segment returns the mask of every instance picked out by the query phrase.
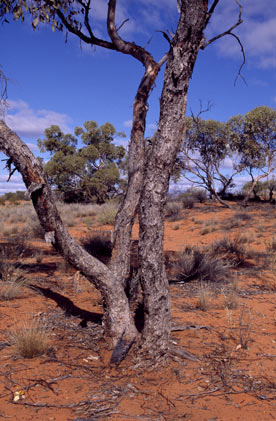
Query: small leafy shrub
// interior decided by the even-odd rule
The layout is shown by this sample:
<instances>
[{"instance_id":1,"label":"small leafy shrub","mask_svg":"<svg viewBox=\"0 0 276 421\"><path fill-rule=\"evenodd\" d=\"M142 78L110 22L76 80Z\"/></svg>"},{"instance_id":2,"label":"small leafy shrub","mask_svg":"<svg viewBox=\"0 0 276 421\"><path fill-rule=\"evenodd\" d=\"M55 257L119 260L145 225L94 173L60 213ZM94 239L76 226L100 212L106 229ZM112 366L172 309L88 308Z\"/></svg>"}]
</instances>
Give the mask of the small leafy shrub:
<instances>
[{"instance_id":1,"label":"small leafy shrub","mask_svg":"<svg viewBox=\"0 0 276 421\"><path fill-rule=\"evenodd\" d=\"M189 195L182 197L182 205L184 209L190 209L194 208L195 203L196 201L194 197L192 196L187 196Z\"/></svg>"},{"instance_id":2,"label":"small leafy shrub","mask_svg":"<svg viewBox=\"0 0 276 421\"><path fill-rule=\"evenodd\" d=\"M45 354L50 348L50 341L49 334L44 326L40 323L36 321L33 321L28 324L24 323L22 327L18 327L11 335L11 340L13 347L14 345L15 354L24 358L30 359Z\"/></svg>"},{"instance_id":3,"label":"small leafy shrub","mask_svg":"<svg viewBox=\"0 0 276 421\"><path fill-rule=\"evenodd\" d=\"M222 259L228 262L233 266L238 266L243 263L244 263L246 259L250 257L250 254L246 248L241 240L240 236L236 235L233 239L226 237L216 241L212 245L212 254L221 256Z\"/></svg>"},{"instance_id":4,"label":"small leafy shrub","mask_svg":"<svg viewBox=\"0 0 276 421\"><path fill-rule=\"evenodd\" d=\"M194 280L215 282L224 280L229 274L228 270L229 266L225 264L225 263L222 259L210 254L210 253L201 251L198 247L193 246L187 246L184 251L180 252L177 260L174 265L175 273L176 277L176 281L181 282L189 282Z\"/></svg>"},{"instance_id":5,"label":"small leafy shrub","mask_svg":"<svg viewBox=\"0 0 276 421\"><path fill-rule=\"evenodd\" d=\"M111 236L110 231L104 231L100 230L93 233L95 234L91 236L82 240L82 245L88 253L101 260L102 258L111 257L112 251L112 247Z\"/></svg>"},{"instance_id":6,"label":"small leafy shrub","mask_svg":"<svg viewBox=\"0 0 276 421\"><path fill-rule=\"evenodd\" d=\"M118 211L118 205L115 203L111 201L112 202L108 202L101 206L100 209L99 213L97 217L98 222L103 225L113 225L115 221L116 216Z\"/></svg>"},{"instance_id":7,"label":"small leafy shrub","mask_svg":"<svg viewBox=\"0 0 276 421\"><path fill-rule=\"evenodd\" d=\"M171 201L167 202L165 210L166 211L166 215L169 219L171 221L175 221L179 219L180 219L181 215L182 206L181 202L177 201Z\"/></svg>"}]
</instances>

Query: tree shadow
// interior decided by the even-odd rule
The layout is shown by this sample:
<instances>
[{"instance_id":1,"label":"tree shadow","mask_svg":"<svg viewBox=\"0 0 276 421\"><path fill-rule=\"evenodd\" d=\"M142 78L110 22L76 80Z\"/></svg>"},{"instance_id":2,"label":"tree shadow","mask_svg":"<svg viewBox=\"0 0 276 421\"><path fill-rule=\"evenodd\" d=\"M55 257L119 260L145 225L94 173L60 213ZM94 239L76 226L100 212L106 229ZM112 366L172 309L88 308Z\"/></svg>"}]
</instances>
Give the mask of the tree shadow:
<instances>
[{"instance_id":1,"label":"tree shadow","mask_svg":"<svg viewBox=\"0 0 276 421\"><path fill-rule=\"evenodd\" d=\"M99 325L102 323L102 319L103 315L99 313L92 312L82 309L78 307L68 298L58 293L53 291L49 288L44 288L40 286L34 285L30 285L30 288L41 293L45 297L51 299L56 302L57 305L64 311L66 316L73 316L81 318L83 320L79 323L83 327L87 327L87 322L91 322Z\"/></svg>"}]
</instances>

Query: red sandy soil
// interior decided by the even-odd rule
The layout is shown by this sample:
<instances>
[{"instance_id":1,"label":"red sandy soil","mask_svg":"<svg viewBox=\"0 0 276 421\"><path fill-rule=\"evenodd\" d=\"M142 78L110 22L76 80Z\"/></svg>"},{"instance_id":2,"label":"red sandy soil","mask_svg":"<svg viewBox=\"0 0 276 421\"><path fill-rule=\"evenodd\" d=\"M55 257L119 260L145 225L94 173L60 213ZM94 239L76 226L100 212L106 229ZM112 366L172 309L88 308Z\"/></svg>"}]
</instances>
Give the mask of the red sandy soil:
<instances>
[{"instance_id":1,"label":"red sandy soil","mask_svg":"<svg viewBox=\"0 0 276 421\"><path fill-rule=\"evenodd\" d=\"M101 300L98 293L88 281L73 270L65 266L61 257L41 242L35 242L35 247L42 251L42 261L37 263L33 257L23 261L29 283L40 287L40 291L25 287L21 298L0 302L0 418L15 420L130 420L218 420L276 420L276 386L275 361L276 357L275 304L276 279L273 268L273 258L264 262L262 253L267 253L267 243L272 239L275 228L275 209L270 205L250 206L246 211L252 217L248 220L243 220L238 228L222 231L231 217L237 220L238 205L232 211L213 204L204 204L183 212L181 221L166 222L165 249L169 256L188 245L208 246L216 239L226 236L251 235L251 242L245 245L254 255L236 269L229 269L229 280L223 284L200 284L195 281L184 284L171 284L173 327L181 327L172 332L173 343L194 356L196 361L171 356L163 367L150 369L135 368L133 350L118 368L109 366L110 351L103 340L101 325L97 323L98 314L102 314ZM24 359L15 355L9 336L23 323L35 319L47 325L51 340L51 348L48 354L32 359ZM199 309L199 299L202 289L208 293L208 307L205 312ZM208 220L215 221L216 231L202 235L203 223ZM236 309L227 309L224 304L229 294L234 294L237 301ZM85 237L85 227L81 225L69 230L77 238ZM15 401L16 392L21 392L22 399ZM134 237L138 234L135 226Z\"/></svg>"}]
</instances>

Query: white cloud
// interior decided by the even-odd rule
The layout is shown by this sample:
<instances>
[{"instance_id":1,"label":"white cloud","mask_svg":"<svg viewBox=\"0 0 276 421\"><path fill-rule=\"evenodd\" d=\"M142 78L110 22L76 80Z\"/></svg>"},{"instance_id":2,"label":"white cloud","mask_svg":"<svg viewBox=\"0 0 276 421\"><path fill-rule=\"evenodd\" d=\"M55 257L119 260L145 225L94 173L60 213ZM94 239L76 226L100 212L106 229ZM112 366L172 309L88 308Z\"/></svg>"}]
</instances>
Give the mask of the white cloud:
<instances>
[{"instance_id":1,"label":"white cloud","mask_svg":"<svg viewBox=\"0 0 276 421\"><path fill-rule=\"evenodd\" d=\"M247 60L252 61L256 66L261 68L276 67L276 3L269 0L248 0L250 1L240 0L243 6L242 15L243 23L233 31L238 35L244 47ZM214 14L210 25L206 32L207 37L209 38L223 32L234 24L238 20L239 10L237 3L233 0L221 0ZM216 47L220 54L241 59L241 50L239 45L233 37L228 35L216 42Z\"/></svg>"},{"instance_id":2,"label":"white cloud","mask_svg":"<svg viewBox=\"0 0 276 421\"><path fill-rule=\"evenodd\" d=\"M132 120L128 120L123 122L124 127L131 128L132 126Z\"/></svg>"},{"instance_id":3,"label":"white cloud","mask_svg":"<svg viewBox=\"0 0 276 421\"><path fill-rule=\"evenodd\" d=\"M8 174L4 174L0 175L0 194L3 194L8 192L25 191L26 189L24 182L23 184L22 177L19 175L12 175L11 179L8 183L7 181L9 176Z\"/></svg>"},{"instance_id":4,"label":"white cloud","mask_svg":"<svg viewBox=\"0 0 276 421\"><path fill-rule=\"evenodd\" d=\"M7 106L9 106L6 118L6 121L9 127L13 130L20 136L31 138L36 138L44 134L44 130L52 125L58 125L62 130L66 132L70 131L68 124L70 122L70 118L65 114L58 113L54 111L45 109L35 110L31 109L27 103L21 100L15 101L9 101ZM35 148L34 144L31 148Z\"/></svg>"}]
</instances>

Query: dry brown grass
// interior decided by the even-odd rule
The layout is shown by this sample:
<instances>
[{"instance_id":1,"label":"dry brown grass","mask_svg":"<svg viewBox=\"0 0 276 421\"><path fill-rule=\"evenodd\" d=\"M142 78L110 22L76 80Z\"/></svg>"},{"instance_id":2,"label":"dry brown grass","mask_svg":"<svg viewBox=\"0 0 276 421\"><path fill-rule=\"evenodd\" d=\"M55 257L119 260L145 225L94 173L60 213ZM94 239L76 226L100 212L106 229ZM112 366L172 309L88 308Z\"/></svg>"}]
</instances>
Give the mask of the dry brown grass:
<instances>
[{"instance_id":1,"label":"dry brown grass","mask_svg":"<svg viewBox=\"0 0 276 421\"><path fill-rule=\"evenodd\" d=\"M45 326L35 320L28 323L26 321L22 326L18 327L11 335L11 340L13 347L15 355L30 359L45 354L50 348L50 339L49 334Z\"/></svg>"}]
</instances>

